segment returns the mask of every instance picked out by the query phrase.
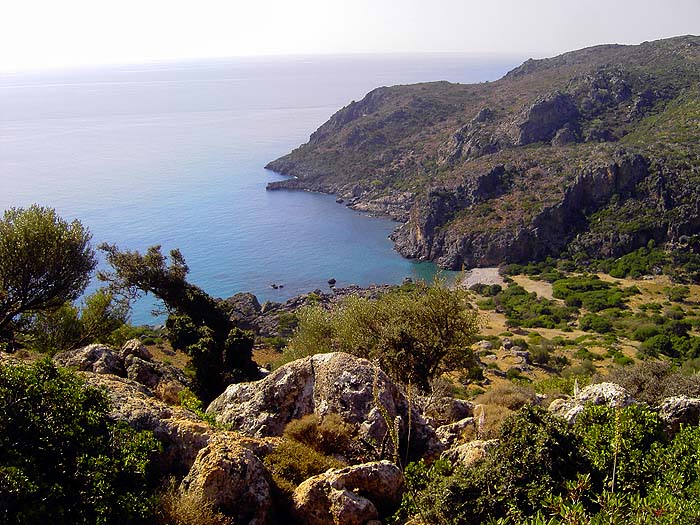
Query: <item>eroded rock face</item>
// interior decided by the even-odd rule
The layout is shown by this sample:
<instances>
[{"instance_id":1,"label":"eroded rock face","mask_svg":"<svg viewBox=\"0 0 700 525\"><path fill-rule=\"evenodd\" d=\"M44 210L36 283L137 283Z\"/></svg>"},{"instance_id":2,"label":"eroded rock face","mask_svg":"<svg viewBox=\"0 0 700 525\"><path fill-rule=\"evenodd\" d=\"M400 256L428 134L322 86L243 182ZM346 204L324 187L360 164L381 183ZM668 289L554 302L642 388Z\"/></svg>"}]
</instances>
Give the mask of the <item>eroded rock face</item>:
<instances>
[{"instance_id":1,"label":"eroded rock face","mask_svg":"<svg viewBox=\"0 0 700 525\"><path fill-rule=\"evenodd\" d=\"M215 415L219 423L232 425L234 429L253 437L280 436L288 422L312 413L321 416L334 413L356 429L358 442L374 447L387 442L387 426L385 416L398 427L402 450L404 450L408 433L408 421L411 420L410 449L413 455L438 452L440 445L434 432L414 406L410 406L411 414L409 419L409 402L395 384L369 361L343 353L317 354L316 355L288 363L260 381L230 385L225 392L211 403L206 412ZM390 439L386 446L391 447Z\"/></svg>"},{"instance_id":2,"label":"eroded rock face","mask_svg":"<svg viewBox=\"0 0 700 525\"><path fill-rule=\"evenodd\" d=\"M615 408L623 408L637 403L628 392L622 387L613 383L605 382L586 386L575 398L561 399L554 400L549 407L549 411L555 415L563 418L567 420L569 424L573 424L576 420L578 416L583 410L585 405L589 403L596 405L605 405Z\"/></svg>"},{"instance_id":3,"label":"eroded rock face","mask_svg":"<svg viewBox=\"0 0 700 525\"><path fill-rule=\"evenodd\" d=\"M189 469L200 449L207 445L215 431L209 424L199 419L194 413L181 407L170 406L156 398L154 394L142 384L129 379L106 374L86 373L85 377L88 384L94 387L106 389L111 402L110 417L117 421L122 421L134 429L152 431L155 437L161 441L164 447L161 461L162 471L184 474Z\"/></svg>"},{"instance_id":4,"label":"eroded rock face","mask_svg":"<svg viewBox=\"0 0 700 525\"><path fill-rule=\"evenodd\" d=\"M92 372L99 374L112 374L120 376L125 376L123 360L118 353L105 345L97 344L92 344L81 348L62 352L55 355L53 359L56 364L61 366L78 370Z\"/></svg>"},{"instance_id":5,"label":"eroded rock face","mask_svg":"<svg viewBox=\"0 0 700 525\"><path fill-rule=\"evenodd\" d=\"M234 518L235 523L254 525L261 525L267 523L269 511L272 505L271 494L264 465L252 451L242 446L235 438L224 435L218 435L199 451L188 474L181 483L181 490L192 493L213 504L216 509Z\"/></svg>"},{"instance_id":6,"label":"eroded rock face","mask_svg":"<svg viewBox=\"0 0 700 525\"><path fill-rule=\"evenodd\" d=\"M479 440L472 441L447 450L441 454L441 459L449 460L452 464L460 464L468 467L486 458L488 454L498 446L498 440L494 439L485 441Z\"/></svg>"},{"instance_id":7,"label":"eroded rock face","mask_svg":"<svg viewBox=\"0 0 700 525\"><path fill-rule=\"evenodd\" d=\"M98 374L109 374L130 379L145 386L155 394L157 398L171 404L179 403L179 393L191 383L180 369L163 363L152 361L150 351L137 339L132 339L124 344L120 350L115 350L100 344L93 344L82 348L61 352L52 358L58 365L86 372L92 372Z\"/></svg>"},{"instance_id":8,"label":"eroded rock face","mask_svg":"<svg viewBox=\"0 0 700 525\"><path fill-rule=\"evenodd\" d=\"M700 399L683 396L675 396L664 400L659 406L659 414L665 425L667 433L672 436L676 434L679 430L681 425L698 425L700 422Z\"/></svg>"},{"instance_id":9,"label":"eroded rock face","mask_svg":"<svg viewBox=\"0 0 700 525\"><path fill-rule=\"evenodd\" d=\"M309 525L341 524L346 525L366 525L370 522L390 513L399 505L403 489L404 480L400 469L389 461L381 461L332 470L304 481L295 491L293 497L294 511L299 522Z\"/></svg>"}]
</instances>

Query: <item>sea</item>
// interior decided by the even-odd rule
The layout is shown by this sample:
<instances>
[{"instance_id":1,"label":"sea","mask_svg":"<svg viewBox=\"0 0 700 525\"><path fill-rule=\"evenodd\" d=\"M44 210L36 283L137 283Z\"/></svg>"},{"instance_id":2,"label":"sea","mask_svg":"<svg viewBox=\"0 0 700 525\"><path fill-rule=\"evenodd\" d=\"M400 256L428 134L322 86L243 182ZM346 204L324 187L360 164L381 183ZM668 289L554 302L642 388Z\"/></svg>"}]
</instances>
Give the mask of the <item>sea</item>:
<instances>
[{"instance_id":1,"label":"sea","mask_svg":"<svg viewBox=\"0 0 700 525\"><path fill-rule=\"evenodd\" d=\"M263 168L267 163L307 141L310 134L340 108L379 86L442 80L467 83L493 81L521 62L523 57L479 56L460 54L303 56L217 59L10 73L0 73L0 210L37 204L55 208L64 219L78 219L91 231L94 245L107 242L128 250L141 250L160 244L165 252L179 247L190 269L189 280L214 296L227 297L244 290L256 294L260 301L279 301L317 289L328 290L327 280L336 278L337 286L400 283L405 277L428 279L437 271L432 263L409 261L395 252L388 236L398 223L350 210L329 195L300 191L265 191L266 184L283 177ZM133 304L132 323L157 324L163 318L151 315L158 302L148 297Z\"/></svg>"}]
</instances>

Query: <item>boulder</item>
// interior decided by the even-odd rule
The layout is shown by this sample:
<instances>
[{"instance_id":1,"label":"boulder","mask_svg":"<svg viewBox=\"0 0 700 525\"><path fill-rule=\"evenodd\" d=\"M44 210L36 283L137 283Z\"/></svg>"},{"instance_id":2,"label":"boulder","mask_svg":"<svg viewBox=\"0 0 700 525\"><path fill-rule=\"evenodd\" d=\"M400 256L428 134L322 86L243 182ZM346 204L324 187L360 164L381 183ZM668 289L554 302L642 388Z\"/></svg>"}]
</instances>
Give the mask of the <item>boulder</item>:
<instances>
[{"instance_id":1,"label":"boulder","mask_svg":"<svg viewBox=\"0 0 700 525\"><path fill-rule=\"evenodd\" d=\"M262 308L257 298L254 294L247 292L238 293L225 300L226 305L230 311L230 317L243 329L252 329L255 321L262 311ZM273 285L273 287L279 287L279 285Z\"/></svg>"},{"instance_id":2,"label":"boulder","mask_svg":"<svg viewBox=\"0 0 700 525\"><path fill-rule=\"evenodd\" d=\"M124 363L127 377L144 385L153 391L159 399L171 404L179 404L179 393L190 385L190 381L181 370L175 367L158 362L147 361L134 354L126 355Z\"/></svg>"},{"instance_id":3,"label":"boulder","mask_svg":"<svg viewBox=\"0 0 700 525\"><path fill-rule=\"evenodd\" d=\"M153 432L155 437L163 443L163 451L161 455L161 471L183 474L188 471L200 449L207 445L216 430L193 413L181 407L170 406L157 399L151 391L136 381L111 375L110 374L85 374L87 383L95 387L105 389L111 401L110 417L114 420L123 422L138 430L147 430Z\"/></svg>"},{"instance_id":4,"label":"boulder","mask_svg":"<svg viewBox=\"0 0 700 525\"><path fill-rule=\"evenodd\" d=\"M397 426L401 449L405 450L409 421L411 422L410 441L411 455L415 457L439 452L440 446L434 431L397 386L371 362L345 353L331 353L316 355L294 361L281 367L262 380L231 385L209 405L207 412L216 416L217 422L229 425L246 435L255 437L280 436L290 421L312 413L322 417L333 412L356 429L356 439L366 447L377 453L376 447L382 444L385 451L390 451L392 444L388 437L387 423Z\"/></svg>"},{"instance_id":5,"label":"boulder","mask_svg":"<svg viewBox=\"0 0 700 525\"><path fill-rule=\"evenodd\" d=\"M441 458L449 461L454 464L460 464L467 467L472 465L486 458L489 453L496 448L498 444L498 440L494 439L485 441L477 440L454 447L442 453Z\"/></svg>"},{"instance_id":6,"label":"boulder","mask_svg":"<svg viewBox=\"0 0 700 525\"><path fill-rule=\"evenodd\" d=\"M69 350L56 354L53 359L57 365L82 371L93 372L99 374L112 374L123 377L125 373L123 362L119 354L108 347L100 344L93 344L73 350Z\"/></svg>"},{"instance_id":7,"label":"boulder","mask_svg":"<svg viewBox=\"0 0 700 525\"><path fill-rule=\"evenodd\" d=\"M462 436L467 428L474 426L474 417L467 417L459 421L446 425L441 426L436 429L436 434L439 440L448 448L452 447Z\"/></svg>"},{"instance_id":8,"label":"boulder","mask_svg":"<svg viewBox=\"0 0 700 525\"><path fill-rule=\"evenodd\" d=\"M131 339L124 344L118 353L120 359L123 361L129 356L134 356L144 360L150 361L152 357L151 353L139 339Z\"/></svg>"},{"instance_id":9,"label":"boulder","mask_svg":"<svg viewBox=\"0 0 700 525\"><path fill-rule=\"evenodd\" d=\"M419 396L416 399L422 413L430 425L434 428L456 422L473 415L475 406L472 402L448 396L430 397Z\"/></svg>"},{"instance_id":10,"label":"boulder","mask_svg":"<svg viewBox=\"0 0 700 525\"><path fill-rule=\"evenodd\" d=\"M567 420L569 424L573 424L578 416L583 410L584 406L588 403L596 405L605 405L616 408L623 408L637 403L624 388L614 383L605 382L586 386L576 397L554 400L549 407L549 411L555 415L563 418Z\"/></svg>"},{"instance_id":11,"label":"boulder","mask_svg":"<svg viewBox=\"0 0 700 525\"><path fill-rule=\"evenodd\" d=\"M381 461L352 466L341 469L333 469L304 481L293 493L293 508L299 522L308 525L325 525L333 523L347 525L366 525L373 520L379 520L381 516L390 514L400 503L404 483L403 474L397 466L388 461Z\"/></svg>"},{"instance_id":12,"label":"boulder","mask_svg":"<svg viewBox=\"0 0 700 525\"><path fill-rule=\"evenodd\" d=\"M264 465L252 451L240 445L234 437L221 435L215 437L203 448L199 451L189 472L180 485L182 491L196 496L212 504L216 510L234 518L234 522L238 524L261 525L267 523L269 510L272 505L271 493Z\"/></svg>"},{"instance_id":13,"label":"boulder","mask_svg":"<svg viewBox=\"0 0 700 525\"><path fill-rule=\"evenodd\" d=\"M681 425L698 425L700 422L700 398L692 398L685 396L675 396L664 400L659 406L659 415L664 423L667 433L672 436L676 434L679 430Z\"/></svg>"}]
</instances>

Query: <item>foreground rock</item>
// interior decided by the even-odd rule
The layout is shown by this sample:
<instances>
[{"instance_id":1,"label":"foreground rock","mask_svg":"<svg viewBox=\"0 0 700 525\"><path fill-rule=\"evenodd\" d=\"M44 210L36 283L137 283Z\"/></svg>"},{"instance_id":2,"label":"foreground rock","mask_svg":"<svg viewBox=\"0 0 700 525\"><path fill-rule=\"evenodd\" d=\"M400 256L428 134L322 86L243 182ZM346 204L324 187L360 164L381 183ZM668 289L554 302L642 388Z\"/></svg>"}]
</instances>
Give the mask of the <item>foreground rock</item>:
<instances>
[{"instance_id":1,"label":"foreground rock","mask_svg":"<svg viewBox=\"0 0 700 525\"><path fill-rule=\"evenodd\" d=\"M573 424L578 416L583 410L585 405L589 403L595 405L606 405L615 408L623 408L637 403L623 387L613 383L600 383L587 386L576 396L572 398L554 400L549 407L549 411L558 416L566 419L569 424Z\"/></svg>"},{"instance_id":2,"label":"foreground rock","mask_svg":"<svg viewBox=\"0 0 700 525\"><path fill-rule=\"evenodd\" d=\"M498 446L498 440L494 439L485 441L477 440L463 444L442 453L441 458L449 461L453 464L459 464L468 467L486 458L488 454Z\"/></svg>"},{"instance_id":3,"label":"foreground rock","mask_svg":"<svg viewBox=\"0 0 700 525\"><path fill-rule=\"evenodd\" d=\"M211 403L206 412L216 415L217 422L230 425L246 435L255 437L280 436L289 422L309 414L323 416L334 413L356 429L356 438L370 451L391 453L392 447L385 418L397 428L403 455L408 437L408 422L411 421L410 444L411 456L417 457L438 452L441 448L434 431L393 382L369 361L343 353L317 354L316 355L288 363L260 381L230 385L225 392Z\"/></svg>"},{"instance_id":4,"label":"foreground rock","mask_svg":"<svg viewBox=\"0 0 700 525\"><path fill-rule=\"evenodd\" d=\"M216 510L234 518L235 523L255 525L267 524L269 511L272 505L270 490L264 465L252 451L242 446L236 439L229 436L220 435L213 438L208 445L200 450L188 474L181 483L181 490L213 505Z\"/></svg>"},{"instance_id":5,"label":"foreground rock","mask_svg":"<svg viewBox=\"0 0 700 525\"><path fill-rule=\"evenodd\" d=\"M683 396L675 396L664 400L659 406L659 415L664 423L667 433L672 436L677 433L682 425L698 425L700 422L700 399Z\"/></svg>"},{"instance_id":6,"label":"foreground rock","mask_svg":"<svg viewBox=\"0 0 700 525\"><path fill-rule=\"evenodd\" d=\"M161 441L164 447L161 457L161 471L182 474L188 471L199 451L207 445L215 432L208 423L203 421L190 411L181 407L171 406L159 400L149 389L133 380L112 375L88 373L84 376L88 384L94 387L105 389L111 401L110 417L116 421L122 421L137 430L147 430L153 432L155 437Z\"/></svg>"},{"instance_id":7,"label":"foreground rock","mask_svg":"<svg viewBox=\"0 0 700 525\"><path fill-rule=\"evenodd\" d=\"M138 339L133 339L124 344L120 350L115 350L100 344L93 344L80 348L59 353L53 358L54 362L59 365L81 371L99 374L109 374L131 379L147 387L154 392L158 398L169 403L174 404L179 402L178 393L189 386L189 380L180 369L163 363L152 361L150 353Z\"/></svg>"},{"instance_id":8,"label":"foreground rock","mask_svg":"<svg viewBox=\"0 0 700 525\"><path fill-rule=\"evenodd\" d=\"M295 491L293 495L294 511L299 522L308 525L325 525L332 524L355 525L365 525L392 512L400 504L404 481L401 470L392 463L387 460L347 467L342 469L332 470L304 481Z\"/></svg>"}]
</instances>

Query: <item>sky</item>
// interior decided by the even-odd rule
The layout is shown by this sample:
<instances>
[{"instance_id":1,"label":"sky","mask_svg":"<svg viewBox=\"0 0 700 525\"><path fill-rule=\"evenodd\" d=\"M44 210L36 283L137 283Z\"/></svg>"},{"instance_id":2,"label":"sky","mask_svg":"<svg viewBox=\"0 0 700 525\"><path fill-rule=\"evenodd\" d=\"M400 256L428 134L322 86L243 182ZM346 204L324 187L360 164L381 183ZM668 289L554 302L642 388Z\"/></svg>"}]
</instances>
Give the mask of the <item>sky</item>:
<instances>
[{"instance_id":1,"label":"sky","mask_svg":"<svg viewBox=\"0 0 700 525\"><path fill-rule=\"evenodd\" d=\"M538 58L601 43L635 43L684 34L700 34L700 0L246 0L0 0L0 71L72 67L97 64L134 63L206 57L372 53L450 52L528 56Z\"/></svg>"}]
</instances>

